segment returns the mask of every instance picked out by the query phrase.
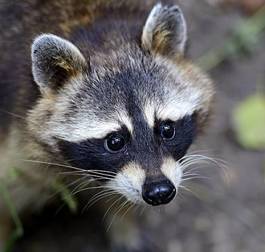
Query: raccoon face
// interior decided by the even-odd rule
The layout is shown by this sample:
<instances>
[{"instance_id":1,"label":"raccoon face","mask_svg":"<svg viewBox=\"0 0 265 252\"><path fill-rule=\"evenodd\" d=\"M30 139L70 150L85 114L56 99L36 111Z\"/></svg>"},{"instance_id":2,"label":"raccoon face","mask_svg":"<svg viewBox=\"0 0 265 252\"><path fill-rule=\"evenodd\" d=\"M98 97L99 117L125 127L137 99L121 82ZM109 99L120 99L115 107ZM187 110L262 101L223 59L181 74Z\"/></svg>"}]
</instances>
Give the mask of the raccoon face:
<instances>
[{"instance_id":1,"label":"raccoon face","mask_svg":"<svg viewBox=\"0 0 265 252\"><path fill-rule=\"evenodd\" d=\"M101 182L106 183L108 188L120 193L133 203L145 202L151 205L165 204L171 201L175 196L182 177L181 160L207 118L213 94L212 82L195 67L183 59L183 55L186 41L186 24L182 13L177 6L169 7L158 4L153 8L142 30L141 43L137 41L124 41L113 49L95 52L91 55L87 55L70 42L51 34L45 34L36 38L32 46L32 70L34 79L40 88L42 95L38 103L29 114L29 128L39 142L46 145L56 156L60 156L73 166L84 170L101 172L108 175L102 177Z\"/></svg>"}]
</instances>

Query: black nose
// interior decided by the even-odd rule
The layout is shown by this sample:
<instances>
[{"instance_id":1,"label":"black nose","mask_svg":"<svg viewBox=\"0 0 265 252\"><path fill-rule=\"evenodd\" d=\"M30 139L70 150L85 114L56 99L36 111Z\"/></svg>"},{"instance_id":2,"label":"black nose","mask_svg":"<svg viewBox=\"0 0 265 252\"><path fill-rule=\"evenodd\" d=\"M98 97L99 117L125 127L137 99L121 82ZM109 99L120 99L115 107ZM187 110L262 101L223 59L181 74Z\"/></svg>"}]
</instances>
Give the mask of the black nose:
<instances>
[{"instance_id":1,"label":"black nose","mask_svg":"<svg viewBox=\"0 0 265 252\"><path fill-rule=\"evenodd\" d=\"M176 194L176 189L172 183L168 180L163 180L165 181L155 182L149 183L144 185L142 195L143 199L149 204L155 206L168 203L173 199Z\"/></svg>"}]
</instances>

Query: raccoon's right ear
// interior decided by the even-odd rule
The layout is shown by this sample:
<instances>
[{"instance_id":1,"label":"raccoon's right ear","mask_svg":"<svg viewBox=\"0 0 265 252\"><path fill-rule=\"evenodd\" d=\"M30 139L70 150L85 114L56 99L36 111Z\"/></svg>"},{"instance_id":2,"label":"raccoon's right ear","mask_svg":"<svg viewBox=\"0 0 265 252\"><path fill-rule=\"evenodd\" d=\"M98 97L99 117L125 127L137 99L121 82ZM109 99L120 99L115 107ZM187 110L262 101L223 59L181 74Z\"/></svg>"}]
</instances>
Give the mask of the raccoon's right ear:
<instances>
[{"instance_id":1,"label":"raccoon's right ear","mask_svg":"<svg viewBox=\"0 0 265 252\"><path fill-rule=\"evenodd\" d=\"M37 37L34 41L32 45L31 58L32 56L32 69L33 77L35 81L39 86L41 91L44 92L49 89L55 90L59 88L70 78L85 70L88 66L88 65L84 57L76 46L75 46L70 42L57 36L50 34L44 34Z\"/></svg>"},{"instance_id":2,"label":"raccoon's right ear","mask_svg":"<svg viewBox=\"0 0 265 252\"><path fill-rule=\"evenodd\" d=\"M165 6L159 3L154 6L149 15L144 26L141 39L142 47L146 50L155 54L158 54L169 57L173 57L184 54L187 40L187 28L185 19L183 13L180 8L176 5L170 6Z\"/></svg>"}]
</instances>

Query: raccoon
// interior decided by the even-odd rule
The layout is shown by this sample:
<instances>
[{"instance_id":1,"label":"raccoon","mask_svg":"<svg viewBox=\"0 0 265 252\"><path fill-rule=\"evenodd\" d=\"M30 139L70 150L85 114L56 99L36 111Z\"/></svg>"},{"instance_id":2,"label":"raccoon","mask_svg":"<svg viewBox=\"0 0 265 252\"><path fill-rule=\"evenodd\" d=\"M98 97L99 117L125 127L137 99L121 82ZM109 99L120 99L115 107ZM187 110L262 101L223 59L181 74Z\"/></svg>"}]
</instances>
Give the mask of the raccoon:
<instances>
[{"instance_id":1,"label":"raccoon","mask_svg":"<svg viewBox=\"0 0 265 252\"><path fill-rule=\"evenodd\" d=\"M93 1L85 0L54 1L26 0L24 1L2 1L0 8L1 23L0 56L0 140L0 180L4 183L19 212L41 206L47 201L46 193L54 178L63 170L77 172L88 180L92 179L97 181L104 187L123 196L132 203L156 206L169 203L175 198L182 178L182 160L190 146L206 123L210 113L214 92L213 82L184 56L187 42L187 26L182 10L175 3L133 0L97 0ZM8 217L4 202L0 200L0 219L6 221ZM19 176L11 176L14 166Z\"/></svg>"}]
</instances>

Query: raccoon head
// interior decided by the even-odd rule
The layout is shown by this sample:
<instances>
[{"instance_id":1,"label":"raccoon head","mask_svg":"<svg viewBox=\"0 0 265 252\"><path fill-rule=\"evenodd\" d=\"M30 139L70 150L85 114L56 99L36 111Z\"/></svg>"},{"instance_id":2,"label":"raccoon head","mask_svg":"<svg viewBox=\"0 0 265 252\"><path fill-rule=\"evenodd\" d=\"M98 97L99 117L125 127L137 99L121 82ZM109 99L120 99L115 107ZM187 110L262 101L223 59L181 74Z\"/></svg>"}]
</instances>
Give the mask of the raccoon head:
<instances>
[{"instance_id":1,"label":"raccoon head","mask_svg":"<svg viewBox=\"0 0 265 252\"><path fill-rule=\"evenodd\" d=\"M51 34L43 34L36 38L32 46L32 70L34 79L41 91L41 97L36 105L29 114L29 128L39 143L46 145L53 154L61 157L73 166L88 171L98 171L94 174L107 174L102 181L109 188L123 195L133 202L145 202L151 205L167 204L175 197L182 175L181 160L192 143L200 129L204 124L209 113L213 92L212 82L199 70L183 58L187 38L186 23L179 7L175 6L168 7L158 4L151 11L142 29L140 43L137 38L126 41L124 37L118 39L123 43L115 43L115 38L111 41L102 41L101 46L111 44L110 49L88 51L80 48L69 41ZM87 47L92 46L87 43Z\"/></svg>"}]
</instances>

